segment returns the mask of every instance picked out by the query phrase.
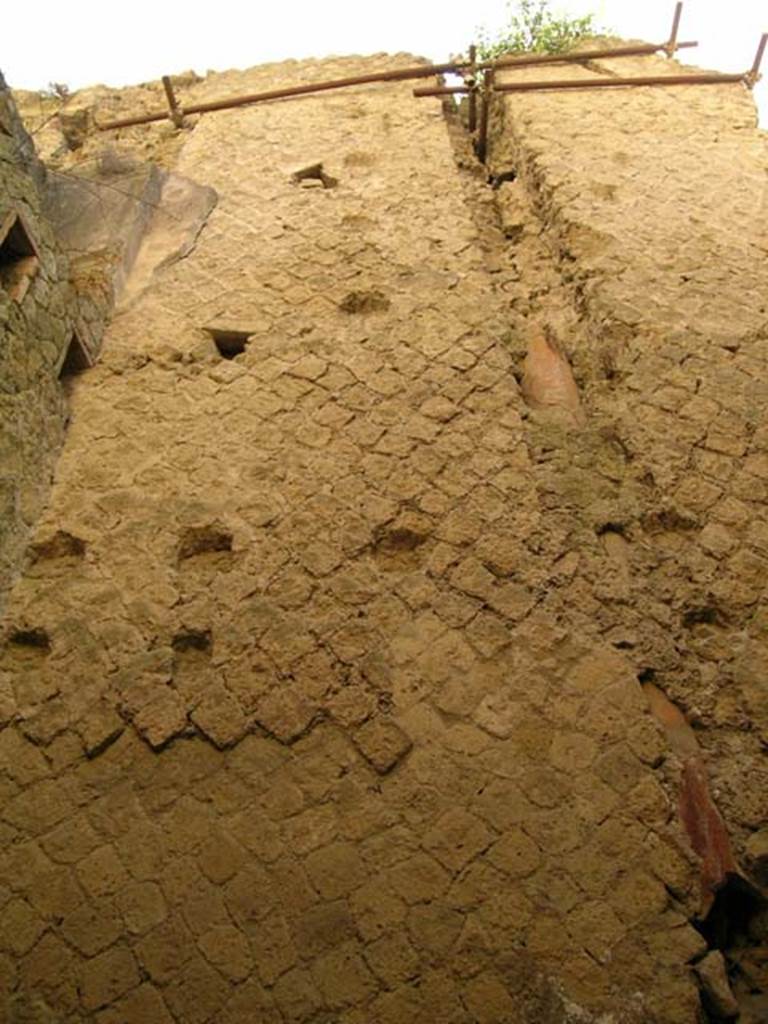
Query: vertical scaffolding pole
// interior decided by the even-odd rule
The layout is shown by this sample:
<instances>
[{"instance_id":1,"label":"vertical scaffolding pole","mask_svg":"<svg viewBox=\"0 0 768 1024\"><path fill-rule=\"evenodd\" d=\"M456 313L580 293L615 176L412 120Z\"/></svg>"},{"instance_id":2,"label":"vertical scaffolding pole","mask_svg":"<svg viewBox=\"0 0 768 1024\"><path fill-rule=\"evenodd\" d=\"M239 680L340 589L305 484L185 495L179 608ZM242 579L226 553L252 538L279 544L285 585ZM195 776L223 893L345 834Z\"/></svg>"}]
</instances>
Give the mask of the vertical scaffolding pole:
<instances>
[{"instance_id":1,"label":"vertical scaffolding pole","mask_svg":"<svg viewBox=\"0 0 768 1024\"><path fill-rule=\"evenodd\" d=\"M476 56L476 47L473 43L469 48L469 59L470 65L468 87L469 85L468 104L468 129L471 135L475 132L477 125L477 79Z\"/></svg>"},{"instance_id":2,"label":"vertical scaffolding pole","mask_svg":"<svg viewBox=\"0 0 768 1024\"><path fill-rule=\"evenodd\" d=\"M169 116L175 127L179 128L183 127L183 115L177 101L173 88L170 76L163 76L162 81L169 107Z\"/></svg>"},{"instance_id":3,"label":"vertical scaffolding pole","mask_svg":"<svg viewBox=\"0 0 768 1024\"><path fill-rule=\"evenodd\" d=\"M667 44L665 48L666 53L669 58L673 57L677 49L677 42L683 6L683 2L678 2L676 5L671 33Z\"/></svg>"},{"instance_id":4,"label":"vertical scaffolding pole","mask_svg":"<svg viewBox=\"0 0 768 1024\"><path fill-rule=\"evenodd\" d=\"M760 78L760 68L762 61L768 42L768 33L764 33L761 37L752 67L745 77L750 88L753 88Z\"/></svg>"},{"instance_id":5,"label":"vertical scaffolding pole","mask_svg":"<svg viewBox=\"0 0 768 1024\"><path fill-rule=\"evenodd\" d=\"M476 147L477 157L481 163L485 163L487 155L488 132L491 96L493 91L495 73L493 69L488 69L485 74L479 136Z\"/></svg>"}]
</instances>

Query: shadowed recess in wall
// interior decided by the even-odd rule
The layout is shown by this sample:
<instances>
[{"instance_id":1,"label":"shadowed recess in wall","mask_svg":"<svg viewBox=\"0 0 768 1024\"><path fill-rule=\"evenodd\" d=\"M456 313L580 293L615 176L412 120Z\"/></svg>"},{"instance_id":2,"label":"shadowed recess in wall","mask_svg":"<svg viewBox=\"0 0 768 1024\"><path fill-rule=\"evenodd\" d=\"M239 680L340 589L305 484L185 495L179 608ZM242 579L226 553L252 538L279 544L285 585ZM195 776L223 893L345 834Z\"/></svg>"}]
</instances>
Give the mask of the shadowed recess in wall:
<instances>
[{"instance_id":1,"label":"shadowed recess in wall","mask_svg":"<svg viewBox=\"0 0 768 1024\"><path fill-rule=\"evenodd\" d=\"M710 952L694 966L701 993L702 1006L708 1021L714 1023L737 1019L744 1024L760 1024L768 1018L768 962L765 945L768 938L768 899L747 880L737 875L730 875L724 886L718 890L707 917L695 924L708 943Z\"/></svg>"},{"instance_id":2,"label":"shadowed recess in wall","mask_svg":"<svg viewBox=\"0 0 768 1024\"><path fill-rule=\"evenodd\" d=\"M292 182L299 185L303 188L316 188L329 189L333 188L338 184L338 180L324 171L322 162L316 162L299 168L292 172L291 177Z\"/></svg>"},{"instance_id":3,"label":"shadowed recess in wall","mask_svg":"<svg viewBox=\"0 0 768 1024\"><path fill-rule=\"evenodd\" d=\"M210 652L212 645L211 630L186 630L178 633L173 637L172 644L173 650L178 654L202 654Z\"/></svg>"},{"instance_id":4,"label":"shadowed recess in wall","mask_svg":"<svg viewBox=\"0 0 768 1024\"><path fill-rule=\"evenodd\" d=\"M178 558L180 562L199 556L231 552L233 538L231 533L223 528L215 525L189 528L182 537L179 549Z\"/></svg>"},{"instance_id":5,"label":"shadowed recess in wall","mask_svg":"<svg viewBox=\"0 0 768 1024\"><path fill-rule=\"evenodd\" d=\"M44 629L35 627L25 628L15 628L10 631L8 638L9 644L18 649L23 649L33 652L38 652L42 654L48 654L51 649L51 644L49 635Z\"/></svg>"},{"instance_id":6,"label":"shadowed recess in wall","mask_svg":"<svg viewBox=\"0 0 768 1024\"><path fill-rule=\"evenodd\" d=\"M380 568L386 570L400 570L415 567L420 561L419 549L428 541L428 535L407 526L390 525L379 529L374 532L374 538L372 548L373 554Z\"/></svg>"},{"instance_id":7,"label":"shadowed recess in wall","mask_svg":"<svg viewBox=\"0 0 768 1024\"><path fill-rule=\"evenodd\" d=\"M34 562L51 560L81 558L85 556L87 547L86 542L80 538L64 530L57 530L50 538L34 543L31 549Z\"/></svg>"},{"instance_id":8,"label":"shadowed recess in wall","mask_svg":"<svg viewBox=\"0 0 768 1024\"><path fill-rule=\"evenodd\" d=\"M390 308L391 302L381 290L370 290L368 291L353 291L347 294L339 305L340 310L349 314L365 314L385 311Z\"/></svg>"},{"instance_id":9,"label":"shadowed recess in wall","mask_svg":"<svg viewBox=\"0 0 768 1024\"><path fill-rule=\"evenodd\" d=\"M64 379L81 373L93 365L93 360L87 348L82 341L77 331L73 331L59 373L59 379Z\"/></svg>"},{"instance_id":10,"label":"shadowed recess in wall","mask_svg":"<svg viewBox=\"0 0 768 1024\"><path fill-rule=\"evenodd\" d=\"M171 642L173 653L173 686L182 696L197 700L207 689L210 684L207 674L213 647L211 629L183 629L174 635Z\"/></svg>"},{"instance_id":11,"label":"shadowed recess in wall","mask_svg":"<svg viewBox=\"0 0 768 1024\"><path fill-rule=\"evenodd\" d=\"M40 266L39 254L21 215L12 211L0 223L0 285L15 302L21 302Z\"/></svg>"},{"instance_id":12,"label":"shadowed recess in wall","mask_svg":"<svg viewBox=\"0 0 768 1024\"><path fill-rule=\"evenodd\" d=\"M232 359L244 353L254 332L240 329L204 328L212 339L219 354L225 359Z\"/></svg>"}]
</instances>

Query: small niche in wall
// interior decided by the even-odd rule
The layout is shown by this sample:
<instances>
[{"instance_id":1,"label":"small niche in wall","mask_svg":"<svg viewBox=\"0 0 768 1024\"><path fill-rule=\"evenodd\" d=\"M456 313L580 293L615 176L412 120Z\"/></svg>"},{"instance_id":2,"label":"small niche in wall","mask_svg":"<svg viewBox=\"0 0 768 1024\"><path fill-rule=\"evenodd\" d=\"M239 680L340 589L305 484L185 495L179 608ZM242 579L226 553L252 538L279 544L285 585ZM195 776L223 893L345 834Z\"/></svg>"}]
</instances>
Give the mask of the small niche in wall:
<instances>
[{"instance_id":1,"label":"small niche in wall","mask_svg":"<svg viewBox=\"0 0 768 1024\"><path fill-rule=\"evenodd\" d=\"M241 354L245 351L252 335L250 331L213 328L204 328L210 335L220 355L225 359L232 359Z\"/></svg>"},{"instance_id":2,"label":"small niche in wall","mask_svg":"<svg viewBox=\"0 0 768 1024\"><path fill-rule=\"evenodd\" d=\"M18 303L22 301L32 281L40 269L40 257L36 246L21 214L11 210L0 223L0 288L7 292L11 299Z\"/></svg>"},{"instance_id":3,"label":"small niche in wall","mask_svg":"<svg viewBox=\"0 0 768 1024\"><path fill-rule=\"evenodd\" d=\"M11 629L8 639L9 643L18 649L22 649L30 651L35 651L45 654L50 653L51 647L51 643L49 635L45 629L39 628L22 628Z\"/></svg>"},{"instance_id":4,"label":"small niche in wall","mask_svg":"<svg viewBox=\"0 0 768 1024\"><path fill-rule=\"evenodd\" d=\"M77 331L73 330L59 373L59 379L63 380L80 373L89 368L93 365L93 360L87 348L83 343Z\"/></svg>"},{"instance_id":5,"label":"small niche in wall","mask_svg":"<svg viewBox=\"0 0 768 1024\"><path fill-rule=\"evenodd\" d=\"M328 189L336 187L338 180L324 171L322 162L318 162L295 169L292 173L291 178L292 182L299 185L304 188L317 188Z\"/></svg>"}]
</instances>

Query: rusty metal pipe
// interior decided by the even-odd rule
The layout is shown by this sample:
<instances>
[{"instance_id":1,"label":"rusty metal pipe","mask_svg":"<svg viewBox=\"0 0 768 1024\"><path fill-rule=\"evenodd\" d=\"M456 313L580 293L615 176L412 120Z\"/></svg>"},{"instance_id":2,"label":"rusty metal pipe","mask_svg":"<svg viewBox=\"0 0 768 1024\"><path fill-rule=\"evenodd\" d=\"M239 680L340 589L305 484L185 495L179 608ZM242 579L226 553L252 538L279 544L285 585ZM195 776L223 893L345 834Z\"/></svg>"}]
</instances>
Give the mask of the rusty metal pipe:
<instances>
[{"instance_id":1,"label":"rusty metal pipe","mask_svg":"<svg viewBox=\"0 0 768 1024\"><path fill-rule=\"evenodd\" d=\"M192 105L178 108L181 115L210 112L239 107L266 101L305 95L354 86L382 82L400 81L449 73L456 73L471 66L471 62L461 61L435 65L425 65L279 89ZM664 48L664 44L644 44L639 46L616 48L608 50L586 51L576 54L539 55L511 58L476 65L476 69L491 70L496 67L528 66L538 64L576 62L610 56L622 56L652 53ZM145 124L165 120L169 114L163 111L114 120L97 125L97 129L102 131ZM698 45L695 43L680 43L677 47Z\"/></svg>"},{"instance_id":2,"label":"rusty metal pipe","mask_svg":"<svg viewBox=\"0 0 768 1024\"><path fill-rule=\"evenodd\" d=\"M677 38L682 14L683 6L683 2L678 2L676 5L670 37L666 47L667 56L671 58L677 48Z\"/></svg>"},{"instance_id":3,"label":"rusty metal pipe","mask_svg":"<svg viewBox=\"0 0 768 1024\"><path fill-rule=\"evenodd\" d=\"M493 62L482 63L477 65L478 69L496 68L501 69L549 64L554 63L572 63L614 57L651 55L661 50L666 50L669 43L660 44L639 44L630 46L609 48L559 54L535 54L500 58ZM685 41L676 44L676 49L691 48L699 46L697 41Z\"/></svg>"},{"instance_id":4,"label":"rusty metal pipe","mask_svg":"<svg viewBox=\"0 0 768 1024\"><path fill-rule=\"evenodd\" d=\"M468 64L451 63L440 65L426 65L371 74L277 89L181 107L183 114L204 113L243 106L265 101L305 95L359 85L380 82L399 81L422 77L430 77L444 73L451 73ZM99 131L148 123L165 119L168 112L155 112L148 114L107 122L98 126Z\"/></svg>"},{"instance_id":5,"label":"rusty metal pipe","mask_svg":"<svg viewBox=\"0 0 768 1024\"><path fill-rule=\"evenodd\" d=\"M746 78L750 88L756 84L760 77L760 68L762 61L768 42L768 33L764 33L761 37L752 67L747 74Z\"/></svg>"},{"instance_id":6,"label":"rusty metal pipe","mask_svg":"<svg viewBox=\"0 0 768 1024\"><path fill-rule=\"evenodd\" d=\"M747 77L744 73L734 74L713 74L700 74L636 77L626 77L538 81L503 84L496 87L495 92L507 93L529 91L560 90L642 86L657 86L719 84L745 82Z\"/></svg>"},{"instance_id":7,"label":"rusty metal pipe","mask_svg":"<svg viewBox=\"0 0 768 1024\"><path fill-rule=\"evenodd\" d=\"M535 55L523 57L502 58L494 62L480 63L476 65L478 70L487 70L491 69L506 70L519 66L523 66L591 60L603 57L612 57L648 55L667 48L668 44L657 45L653 44L639 44L635 46L589 51L567 55ZM414 89L412 94L416 97L441 96L468 93L467 87L423 87ZM697 42L689 41L674 44L676 49L698 46Z\"/></svg>"},{"instance_id":8,"label":"rusty metal pipe","mask_svg":"<svg viewBox=\"0 0 768 1024\"><path fill-rule=\"evenodd\" d=\"M162 81L169 107L169 116L175 127L180 129L183 125L183 116L180 110L173 88L170 76L163 76Z\"/></svg>"},{"instance_id":9,"label":"rusty metal pipe","mask_svg":"<svg viewBox=\"0 0 768 1024\"><path fill-rule=\"evenodd\" d=\"M469 48L469 74L471 81L471 86L468 90L469 97L468 106L468 129L471 135L475 132L477 124L477 107L476 76L477 72L476 61L476 47L473 43Z\"/></svg>"},{"instance_id":10,"label":"rusty metal pipe","mask_svg":"<svg viewBox=\"0 0 768 1024\"><path fill-rule=\"evenodd\" d=\"M488 133L491 95L493 91L495 73L493 69L489 69L486 74L483 92L483 101L481 115L479 134L476 149L478 160L482 163L486 163L487 153Z\"/></svg>"}]
</instances>

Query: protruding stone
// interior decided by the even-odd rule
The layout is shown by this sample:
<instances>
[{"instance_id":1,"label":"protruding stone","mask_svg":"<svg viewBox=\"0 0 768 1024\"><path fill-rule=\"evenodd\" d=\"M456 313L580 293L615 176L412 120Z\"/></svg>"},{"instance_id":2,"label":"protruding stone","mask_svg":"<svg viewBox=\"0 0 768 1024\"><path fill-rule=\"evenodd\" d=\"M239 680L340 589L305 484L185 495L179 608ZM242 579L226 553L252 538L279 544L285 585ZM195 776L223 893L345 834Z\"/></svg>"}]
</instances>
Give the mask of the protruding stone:
<instances>
[{"instance_id":1,"label":"protruding stone","mask_svg":"<svg viewBox=\"0 0 768 1024\"><path fill-rule=\"evenodd\" d=\"M745 844L745 852L749 868L756 881L763 887L768 887L768 828L764 828L752 834Z\"/></svg>"},{"instance_id":2,"label":"protruding stone","mask_svg":"<svg viewBox=\"0 0 768 1024\"><path fill-rule=\"evenodd\" d=\"M460 808L452 808L441 816L427 833L424 839L424 846L445 868L456 873L491 844L493 836L480 819Z\"/></svg>"},{"instance_id":3,"label":"protruding stone","mask_svg":"<svg viewBox=\"0 0 768 1024\"><path fill-rule=\"evenodd\" d=\"M506 739L511 736L519 717L519 702L502 687L484 697L475 710L473 717L476 723L487 732L500 739Z\"/></svg>"},{"instance_id":4,"label":"protruding stone","mask_svg":"<svg viewBox=\"0 0 768 1024\"><path fill-rule=\"evenodd\" d=\"M739 874L731 849L729 837L721 816L711 797L705 768L700 758L691 757L684 765L683 769L679 808L680 816L692 845L701 860L702 915L708 913L717 892L729 875Z\"/></svg>"},{"instance_id":5,"label":"protruding stone","mask_svg":"<svg viewBox=\"0 0 768 1024\"><path fill-rule=\"evenodd\" d=\"M187 712L184 703L174 691L167 689L138 712L132 721L140 734L154 749L158 749L184 730L187 724Z\"/></svg>"},{"instance_id":6,"label":"protruding stone","mask_svg":"<svg viewBox=\"0 0 768 1024\"><path fill-rule=\"evenodd\" d=\"M733 1019L739 1016L739 1006L729 985L725 960L722 953L718 950L713 950L698 964L694 967L710 1010L714 1012L719 1018Z\"/></svg>"},{"instance_id":7,"label":"protruding stone","mask_svg":"<svg viewBox=\"0 0 768 1024\"><path fill-rule=\"evenodd\" d=\"M239 702L222 687L206 695L191 714L192 722L221 750L236 744L248 731L248 721Z\"/></svg>"},{"instance_id":8,"label":"protruding stone","mask_svg":"<svg viewBox=\"0 0 768 1024\"><path fill-rule=\"evenodd\" d=\"M252 957L247 936L231 925L217 925L205 933L199 940L199 948L209 962L233 982L242 982L250 973L253 967Z\"/></svg>"},{"instance_id":9,"label":"protruding stone","mask_svg":"<svg viewBox=\"0 0 768 1024\"><path fill-rule=\"evenodd\" d=\"M64 110L60 111L58 115L59 126L67 146L71 150L76 150L82 147L89 133L91 126L91 111L88 107L70 111Z\"/></svg>"},{"instance_id":10,"label":"protruding stone","mask_svg":"<svg viewBox=\"0 0 768 1024\"><path fill-rule=\"evenodd\" d=\"M93 1011L109 1004L139 984L141 980L135 960L130 951L124 947L117 946L86 962L81 968L78 986L82 1005L86 1011Z\"/></svg>"},{"instance_id":11,"label":"protruding stone","mask_svg":"<svg viewBox=\"0 0 768 1024\"><path fill-rule=\"evenodd\" d=\"M291 179L294 183L299 185L304 188L310 187L333 188L338 184L338 180L325 172L322 161L317 161L302 166L294 170L291 175Z\"/></svg>"},{"instance_id":12,"label":"protruding stone","mask_svg":"<svg viewBox=\"0 0 768 1024\"><path fill-rule=\"evenodd\" d=\"M556 340L550 336L537 336L530 342L523 366L524 371L521 388L524 399L530 407L570 426L583 426L585 419L578 391L569 362Z\"/></svg>"},{"instance_id":13,"label":"protruding stone","mask_svg":"<svg viewBox=\"0 0 768 1024\"><path fill-rule=\"evenodd\" d=\"M13 718L17 710L15 695L13 689L11 677L9 673L0 673L0 728L6 726Z\"/></svg>"},{"instance_id":14,"label":"protruding stone","mask_svg":"<svg viewBox=\"0 0 768 1024\"><path fill-rule=\"evenodd\" d=\"M425 401L422 405L419 410L423 415L440 422L445 423L454 418L459 413L459 408L450 400L442 396L433 396Z\"/></svg>"},{"instance_id":15,"label":"protruding stone","mask_svg":"<svg viewBox=\"0 0 768 1024\"><path fill-rule=\"evenodd\" d=\"M363 725L354 735L354 741L360 751L378 773L385 774L392 770L413 746L410 738L390 719L376 718Z\"/></svg>"},{"instance_id":16,"label":"protruding stone","mask_svg":"<svg viewBox=\"0 0 768 1024\"><path fill-rule=\"evenodd\" d=\"M366 291L353 291L347 294L339 305L341 311L351 314L362 314L385 311L391 306L390 300L378 289Z\"/></svg>"},{"instance_id":17,"label":"protruding stone","mask_svg":"<svg viewBox=\"0 0 768 1024\"><path fill-rule=\"evenodd\" d=\"M274 690L260 702L256 710L256 719L259 724L283 743L291 743L304 733L309 727L317 709L302 696L290 690Z\"/></svg>"},{"instance_id":18,"label":"protruding stone","mask_svg":"<svg viewBox=\"0 0 768 1024\"><path fill-rule=\"evenodd\" d=\"M326 361L315 356L310 353L306 355L293 364L288 372L292 376L312 381L316 380L326 372L328 365Z\"/></svg>"},{"instance_id":19,"label":"protruding stone","mask_svg":"<svg viewBox=\"0 0 768 1024\"><path fill-rule=\"evenodd\" d=\"M682 712L666 696L658 687L651 683L643 683L643 691L648 702L649 710L663 728L670 745L675 753L680 757L685 758L699 755L699 745L693 730Z\"/></svg>"},{"instance_id":20,"label":"protruding stone","mask_svg":"<svg viewBox=\"0 0 768 1024\"><path fill-rule=\"evenodd\" d=\"M492 864L508 874L513 880L527 877L534 872L541 862L541 854L538 847L531 838L517 826L506 831L502 838L495 843L488 855L488 859Z\"/></svg>"},{"instance_id":21,"label":"protruding stone","mask_svg":"<svg viewBox=\"0 0 768 1024\"><path fill-rule=\"evenodd\" d=\"M105 702L100 700L77 724L76 730L80 736L88 756L95 757L113 743L123 732L125 724L116 711Z\"/></svg>"}]
</instances>

